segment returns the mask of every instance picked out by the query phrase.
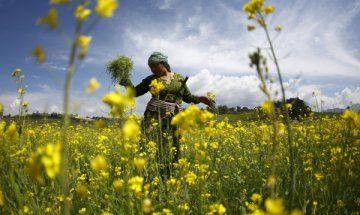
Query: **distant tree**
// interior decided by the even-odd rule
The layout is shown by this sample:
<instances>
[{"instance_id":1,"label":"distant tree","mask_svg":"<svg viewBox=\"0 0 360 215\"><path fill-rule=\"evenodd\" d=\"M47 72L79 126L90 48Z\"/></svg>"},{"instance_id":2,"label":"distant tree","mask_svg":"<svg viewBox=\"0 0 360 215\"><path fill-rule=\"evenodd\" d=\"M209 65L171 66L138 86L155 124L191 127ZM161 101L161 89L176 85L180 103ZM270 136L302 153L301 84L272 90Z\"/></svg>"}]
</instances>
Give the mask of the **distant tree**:
<instances>
[{"instance_id":1,"label":"distant tree","mask_svg":"<svg viewBox=\"0 0 360 215\"><path fill-rule=\"evenodd\" d=\"M288 107L289 117L292 119L299 119L308 116L311 112L311 108L302 100L297 97L295 98L290 98L286 100L286 103L291 105ZM278 101L274 103L276 109L282 113L283 113L283 106L281 101Z\"/></svg>"},{"instance_id":2,"label":"distant tree","mask_svg":"<svg viewBox=\"0 0 360 215\"><path fill-rule=\"evenodd\" d=\"M234 107L229 107L228 110L228 112L232 113L236 112L236 108Z\"/></svg>"},{"instance_id":3,"label":"distant tree","mask_svg":"<svg viewBox=\"0 0 360 215\"><path fill-rule=\"evenodd\" d=\"M50 114L50 118L61 118L62 116L62 114L56 113L54 112Z\"/></svg>"},{"instance_id":4,"label":"distant tree","mask_svg":"<svg viewBox=\"0 0 360 215\"><path fill-rule=\"evenodd\" d=\"M223 114L228 113L229 109L227 105L219 105L218 108L219 114Z\"/></svg>"}]
</instances>

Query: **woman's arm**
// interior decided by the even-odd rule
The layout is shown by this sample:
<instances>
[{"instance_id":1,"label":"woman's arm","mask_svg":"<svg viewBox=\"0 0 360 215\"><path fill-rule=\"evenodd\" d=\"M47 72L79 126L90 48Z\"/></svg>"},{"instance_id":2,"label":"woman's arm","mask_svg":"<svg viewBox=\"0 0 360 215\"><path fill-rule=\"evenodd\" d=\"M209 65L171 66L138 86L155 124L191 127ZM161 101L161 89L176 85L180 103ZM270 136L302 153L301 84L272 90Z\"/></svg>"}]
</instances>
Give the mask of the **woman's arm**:
<instances>
[{"instance_id":1,"label":"woman's arm","mask_svg":"<svg viewBox=\"0 0 360 215\"><path fill-rule=\"evenodd\" d=\"M182 87L183 93L183 101L187 103L193 103L197 104L201 102L202 103L207 104L205 105L211 106L212 104L211 100L208 97L204 96L198 96L192 95L186 84L186 80L188 79L185 79Z\"/></svg>"},{"instance_id":2,"label":"woman's arm","mask_svg":"<svg viewBox=\"0 0 360 215\"><path fill-rule=\"evenodd\" d=\"M151 75L142 80L142 82L135 86L133 84L131 80L127 80L126 82L122 83L119 84L126 87L131 87L135 92L135 97L137 97L143 95L149 91L149 86L151 82L155 77L152 75Z\"/></svg>"}]
</instances>

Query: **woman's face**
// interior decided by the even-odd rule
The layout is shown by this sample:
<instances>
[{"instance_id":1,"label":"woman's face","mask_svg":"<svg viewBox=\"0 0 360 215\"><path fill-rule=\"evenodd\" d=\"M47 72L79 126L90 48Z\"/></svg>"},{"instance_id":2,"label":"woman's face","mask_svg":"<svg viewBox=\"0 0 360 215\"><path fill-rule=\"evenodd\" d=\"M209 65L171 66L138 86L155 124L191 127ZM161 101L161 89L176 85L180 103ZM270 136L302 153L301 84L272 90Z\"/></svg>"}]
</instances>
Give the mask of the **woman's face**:
<instances>
[{"instance_id":1,"label":"woman's face","mask_svg":"<svg viewBox=\"0 0 360 215\"><path fill-rule=\"evenodd\" d=\"M158 64L154 64L149 66L153 74L154 74L159 77L164 76L166 75L168 71L167 70L165 66L161 63L156 63Z\"/></svg>"}]
</instances>

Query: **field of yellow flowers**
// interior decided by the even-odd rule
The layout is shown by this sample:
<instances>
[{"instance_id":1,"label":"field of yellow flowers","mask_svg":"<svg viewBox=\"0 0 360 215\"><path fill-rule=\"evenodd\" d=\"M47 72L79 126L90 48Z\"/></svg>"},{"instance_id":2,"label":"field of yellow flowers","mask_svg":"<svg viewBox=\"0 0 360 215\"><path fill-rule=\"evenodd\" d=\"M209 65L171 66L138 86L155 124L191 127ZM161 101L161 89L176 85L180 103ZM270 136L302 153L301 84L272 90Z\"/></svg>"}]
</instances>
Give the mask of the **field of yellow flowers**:
<instances>
[{"instance_id":1,"label":"field of yellow flowers","mask_svg":"<svg viewBox=\"0 0 360 215\"><path fill-rule=\"evenodd\" d=\"M220 121L211 113L192 105L172 118L171 124L177 127L176 134L179 138L179 159L174 159L173 134L166 130L162 130L161 122L153 121L149 127L143 127L139 116L130 113L136 102L128 89L123 93L118 89L104 96L102 101L111 107L110 114L114 119L71 124L69 113L71 83L77 61L85 60L92 37L82 27L90 17L111 18L118 7L118 0L97 0L94 9L88 0L76 1L73 14L76 22L75 36L72 41L66 75L63 105L64 117L62 122L43 122L27 120L26 116L28 103L23 100L26 90L23 85L24 76L18 68L11 75L18 79L19 118L10 122L0 118L0 214L150 214L159 215L182 214L237 214L268 215L339 214L360 215L360 114L347 109L340 117L309 117L301 121L290 122L286 112L284 118L275 115L271 94L267 87L268 68L260 50L249 55L252 67L255 67L261 82L260 88L267 98L262 105L270 120L240 121L232 123L225 119ZM266 34L279 77L284 102L285 96L280 69L271 41L265 16L274 12L274 6L265 4L263 0L251 0L242 7L250 20L259 25L248 25L248 30L263 29ZM45 16L39 18L37 22L53 30L59 27L57 9L53 6ZM46 54L38 44L32 54L39 63L46 62ZM87 91L88 95L100 86L96 79L91 79ZM69 0L50 0L50 5L65 5L73 3ZM281 26L276 26L275 31L281 31ZM285 112L289 109L283 101ZM0 114L4 107L0 102ZM155 82L153 87L161 89ZM172 163L164 168L164 163Z\"/></svg>"},{"instance_id":2,"label":"field of yellow flowers","mask_svg":"<svg viewBox=\"0 0 360 215\"><path fill-rule=\"evenodd\" d=\"M289 156L286 140L286 131L281 123L277 131L278 146L274 155L272 148L272 128L270 123L258 120L231 124L226 121L216 121L214 115L193 105L174 118L181 131L180 159L170 167L170 175L161 175L158 159L158 143L147 138L142 134L138 116L132 115L108 122L102 120L77 124L69 126L68 168L64 171L69 183L69 196L63 196L61 189L61 139L62 123L56 122L47 123L29 122L20 128L19 123L0 121L0 214L59 214L64 202L69 202L71 214L294 214L360 214L360 141L359 137L360 123L360 115L348 110L339 118L309 118L301 122L292 122L292 128L295 146L294 185L289 185ZM287 206L289 186L294 186L294 204L291 210ZM169 136L169 147L171 147L171 134ZM159 125L153 123L154 130ZM275 172L271 169L276 165Z\"/></svg>"}]
</instances>

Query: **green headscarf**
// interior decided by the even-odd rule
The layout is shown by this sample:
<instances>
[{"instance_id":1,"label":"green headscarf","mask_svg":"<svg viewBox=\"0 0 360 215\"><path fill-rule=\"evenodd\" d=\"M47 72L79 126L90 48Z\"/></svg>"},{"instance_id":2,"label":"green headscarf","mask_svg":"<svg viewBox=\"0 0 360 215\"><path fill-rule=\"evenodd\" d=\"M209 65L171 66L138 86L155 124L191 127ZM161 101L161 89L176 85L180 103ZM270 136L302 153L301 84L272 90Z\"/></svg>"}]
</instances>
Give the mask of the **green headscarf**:
<instances>
[{"instance_id":1,"label":"green headscarf","mask_svg":"<svg viewBox=\"0 0 360 215\"><path fill-rule=\"evenodd\" d=\"M150 56L148 60L148 64L149 66L152 65L160 63L164 64L166 68L167 68L170 73L171 71L171 69L169 64L168 63L168 57L160 52L153 52Z\"/></svg>"},{"instance_id":2,"label":"green headscarf","mask_svg":"<svg viewBox=\"0 0 360 215\"><path fill-rule=\"evenodd\" d=\"M153 52L150 56L148 60L148 65L151 65L163 62L164 62L168 63L167 62L168 57L165 55L159 52Z\"/></svg>"}]
</instances>

